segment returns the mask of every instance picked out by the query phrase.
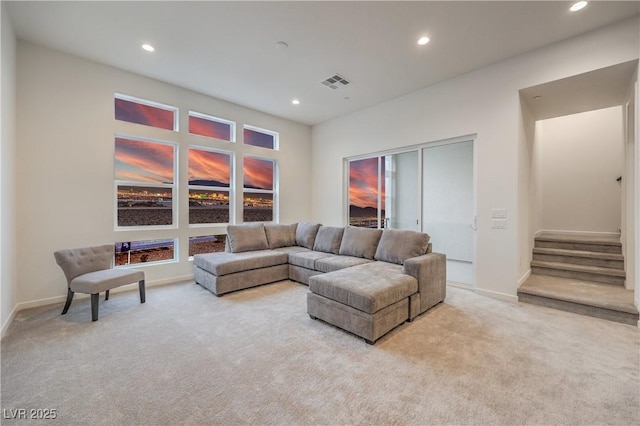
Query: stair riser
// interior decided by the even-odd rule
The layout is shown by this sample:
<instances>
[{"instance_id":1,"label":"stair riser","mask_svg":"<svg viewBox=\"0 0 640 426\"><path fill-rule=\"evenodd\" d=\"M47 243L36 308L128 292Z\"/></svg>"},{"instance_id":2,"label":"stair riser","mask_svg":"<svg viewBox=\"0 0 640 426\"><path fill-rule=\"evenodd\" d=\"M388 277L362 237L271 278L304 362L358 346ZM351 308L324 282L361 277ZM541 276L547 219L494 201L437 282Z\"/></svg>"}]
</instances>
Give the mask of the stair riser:
<instances>
[{"instance_id":1,"label":"stair riser","mask_svg":"<svg viewBox=\"0 0 640 426\"><path fill-rule=\"evenodd\" d=\"M624 278L620 277L609 276L589 273L547 268L533 266L531 270L533 274L537 274L569 278L580 280L596 282L613 285L624 286Z\"/></svg>"},{"instance_id":2,"label":"stair riser","mask_svg":"<svg viewBox=\"0 0 640 426\"><path fill-rule=\"evenodd\" d=\"M615 269L624 270L624 261L582 257L578 257L562 255L556 255L533 253L533 260L563 263L567 263L579 265L605 267Z\"/></svg>"},{"instance_id":3,"label":"stair riser","mask_svg":"<svg viewBox=\"0 0 640 426\"><path fill-rule=\"evenodd\" d=\"M594 317L636 326L638 322L638 314L634 314L606 309L592 306L588 306L570 302L522 293L518 292L518 298L519 302L527 303L565 311Z\"/></svg>"},{"instance_id":4,"label":"stair riser","mask_svg":"<svg viewBox=\"0 0 640 426\"><path fill-rule=\"evenodd\" d=\"M591 273L549 268L533 266L532 269L532 273L535 274L569 278L585 281L589 281L612 285L619 286L624 286L625 279L622 277L618 277Z\"/></svg>"},{"instance_id":5,"label":"stair riser","mask_svg":"<svg viewBox=\"0 0 640 426\"><path fill-rule=\"evenodd\" d=\"M586 244L576 243L561 242L549 241L545 241L535 240L535 247L544 248L564 249L568 250L589 251L593 252L610 253L622 254L621 246L617 245Z\"/></svg>"}]
</instances>

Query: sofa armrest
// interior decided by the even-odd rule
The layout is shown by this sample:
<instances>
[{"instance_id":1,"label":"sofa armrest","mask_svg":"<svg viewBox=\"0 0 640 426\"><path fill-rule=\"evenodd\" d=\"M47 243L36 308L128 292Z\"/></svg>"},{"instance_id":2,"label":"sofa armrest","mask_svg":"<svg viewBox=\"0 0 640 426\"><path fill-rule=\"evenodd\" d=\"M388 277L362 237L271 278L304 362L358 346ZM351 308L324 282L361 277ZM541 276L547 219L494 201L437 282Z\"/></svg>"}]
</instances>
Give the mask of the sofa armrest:
<instances>
[{"instance_id":1,"label":"sofa armrest","mask_svg":"<svg viewBox=\"0 0 640 426\"><path fill-rule=\"evenodd\" d=\"M419 313L423 313L433 306L443 301L446 296L446 256L441 253L430 253L424 255L412 258L406 259L404 263L404 272L416 278L418 282L418 291L420 295L420 304Z\"/></svg>"}]
</instances>

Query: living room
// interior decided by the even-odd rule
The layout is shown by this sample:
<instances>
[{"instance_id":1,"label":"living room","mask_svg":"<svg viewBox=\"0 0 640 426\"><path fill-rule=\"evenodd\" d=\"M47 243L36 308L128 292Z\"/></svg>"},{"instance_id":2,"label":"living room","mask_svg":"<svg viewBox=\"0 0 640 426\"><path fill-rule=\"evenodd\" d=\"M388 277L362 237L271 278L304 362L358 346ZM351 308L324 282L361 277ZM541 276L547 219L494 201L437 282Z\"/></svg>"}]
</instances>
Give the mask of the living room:
<instances>
[{"instance_id":1,"label":"living room","mask_svg":"<svg viewBox=\"0 0 640 426\"><path fill-rule=\"evenodd\" d=\"M147 307L153 308L153 288L165 292L156 305L170 310L168 299L183 297L193 303L182 284L193 279L193 265L188 251L190 237L225 234L226 225L190 226L187 194L189 148L202 147L232 153L235 159L235 198L229 210L235 224L243 222L242 157L259 157L277 162L273 215L282 224L309 221L344 227L348 218L345 160L465 137L474 140L476 229L474 239L473 294L494 299L470 299L457 288L451 297L465 307L484 319L503 302L517 303L517 290L529 272L533 240L534 196L530 179L531 152L527 135L527 120L520 94L520 90L635 60L635 82L639 52L637 11L624 10L618 18L502 59L491 61L453 76L331 118L283 118L298 115L308 101L301 95L283 93L280 109L263 113L256 105L235 103L147 75L130 71L139 62L153 69L163 67L163 46L156 45L156 57L133 46L122 49L123 60L132 65L112 66L22 37L13 20L33 12L2 2L2 252L1 313L3 337L14 324L30 321L19 313L36 307L37 314L57 318L66 292L64 278L52 255L58 249L128 241L168 239L175 240L175 260L142 267L149 287ZM114 134L171 142L175 147L177 193L173 226L156 229L117 229L114 170ZM114 97L118 94L177 108L179 131L158 129L114 119ZM190 110L235 122L236 142L206 139L187 132ZM336 62L312 82L340 110L349 110L358 97L335 94L318 83L338 71L353 80L353 85L366 84L355 72L343 71ZM271 150L240 143L244 125L278 133L278 149ZM281 62L296 64L296 39L273 35L265 44ZM251 304L267 295L288 301L289 283L233 296ZM375 418L340 413L337 423L400 421L396 416ZM429 340L408 326L396 353L413 353L410 339ZM204 300L188 307L177 301L175 306L190 311L212 309L211 303L225 303L226 296L217 301L207 301L210 294L198 293ZM599 328L599 322L574 325L569 314L543 312L546 318L567 320L578 329ZM244 417L218 417L218 423L269 422L268 418ZM505 209L506 229L493 228L492 211ZM124 325L122 334L129 325L116 309L94 325L110 319ZM440 423L473 423L471 417L437 417ZM613 337L627 333L623 325L601 325ZM362 347L353 352L349 360L361 358L379 362ZM264 82L247 80L245 90L264 97L258 90ZM543 423L572 422L570 417L534 417ZM627 390L622 405L637 404L639 394ZM196 80L208 71L189 67L182 72ZM146 324L133 305L125 305L125 313ZM313 422L313 418L276 418L275 422ZM632 281L636 305L640 305L638 276ZM494 336L508 336L514 344L519 338L502 328ZM625 336L630 348L638 347L637 328L634 337ZM173 52L187 55L189 48L178 43ZM180 351L163 341L162 348L180 356ZM501 313L492 322L509 321L509 314ZM637 384L637 373L627 372L629 382ZM315 417L316 423L331 423L331 417ZM331 335L330 342L345 346L343 339ZM300 105L290 105L290 96L300 96ZM202 321L219 317L203 311ZM425 48L438 47L434 35ZM293 340L300 338L301 330L291 330ZM524 423L524 417L511 417L512 423ZM499 362L513 362L520 354L508 357ZM622 424L638 416L612 420ZM421 418L407 418L407 423L420 423ZM275 46L278 41L287 41L288 48ZM535 327L545 327L542 320L534 320ZM115 369L119 364L114 357L109 364ZM419 320L428 328L428 315ZM228 325L240 334L245 328ZM33 408L47 408L32 400ZM564 12L571 4L559 2ZM281 324L283 333L293 326ZM89 306L86 298L75 302ZM470 350L481 349L469 341ZM231 381L231 370L222 376ZM455 326L443 319L440 325ZM305 314L295 310L287 315ZM464 333L473 329L473 320Z\"/></svg>"}]
</instances>

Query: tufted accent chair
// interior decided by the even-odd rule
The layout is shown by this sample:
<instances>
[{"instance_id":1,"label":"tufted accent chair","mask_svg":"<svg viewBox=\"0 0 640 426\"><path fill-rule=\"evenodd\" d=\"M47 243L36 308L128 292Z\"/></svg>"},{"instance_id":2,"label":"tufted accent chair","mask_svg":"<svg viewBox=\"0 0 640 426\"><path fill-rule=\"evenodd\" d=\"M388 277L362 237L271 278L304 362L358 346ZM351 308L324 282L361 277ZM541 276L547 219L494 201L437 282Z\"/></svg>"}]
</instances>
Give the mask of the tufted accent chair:
<instances>
[{"instance_id":1,"label":"tufted accent chair","mask_svg":"<svg viewBox=\"0 0 640 426\"><path fill-rule=\"evenodd\" d=\"M99 292L106 291L105 300L109 300L109 290L127 284L138 282L141 303L145 303L145 282L144 271L133 269L113 269L112 264L114 249L113 245L104 245L100 246L61 250L54 253L57 264L61 267L66 277L68 285L67 299L61 315L67 314L75 292L91 294L92 321L98 321Z\"/></svg>"}]
</instances>

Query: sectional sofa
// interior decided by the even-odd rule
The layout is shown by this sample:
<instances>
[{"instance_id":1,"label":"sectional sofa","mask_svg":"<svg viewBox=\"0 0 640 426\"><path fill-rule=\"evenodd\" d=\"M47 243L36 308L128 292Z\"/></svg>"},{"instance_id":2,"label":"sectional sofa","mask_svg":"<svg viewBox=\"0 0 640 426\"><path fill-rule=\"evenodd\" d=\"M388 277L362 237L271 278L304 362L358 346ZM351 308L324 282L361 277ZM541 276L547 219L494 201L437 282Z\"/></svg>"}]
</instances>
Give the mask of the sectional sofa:
<instances>
[{"instance_id":1,"label":"sectional sofa","mask_svg":"<svg viewBox=\"0 0 640 426\"><path fill-rule=\"evenodd\" d=\"M414 318L444 300L446 295L446 259L444 254L432 253L429 234L405 230L384 230L353 227L335 227L306 222L290 225L268 224L253 224L227 227L226 252L194 255L195 282L219 296L226 293L273 282L289 279L308 285L307 311L311 318L319 319L359 336L371 344L395 327Z\"/></svg>"}]
</instances>

